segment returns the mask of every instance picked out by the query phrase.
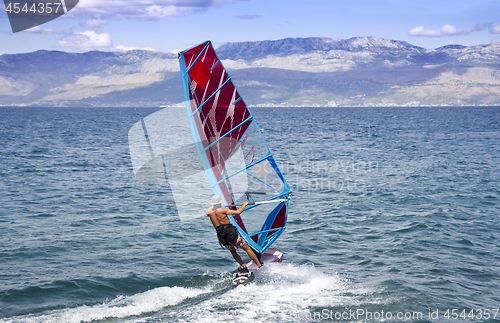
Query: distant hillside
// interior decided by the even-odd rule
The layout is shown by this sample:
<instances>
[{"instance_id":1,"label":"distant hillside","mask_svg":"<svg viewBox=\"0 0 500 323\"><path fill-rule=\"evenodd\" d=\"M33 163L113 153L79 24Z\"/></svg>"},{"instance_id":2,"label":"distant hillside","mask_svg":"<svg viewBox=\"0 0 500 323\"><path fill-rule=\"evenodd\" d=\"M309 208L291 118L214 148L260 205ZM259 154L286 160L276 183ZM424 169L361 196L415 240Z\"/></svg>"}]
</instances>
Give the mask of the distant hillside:
<instances>
[{"instance_id":1,"label":"distant hillside","mask_svg":"<svg viewBox=\"0 0 500 323\"><path fill-rule=\"evenodd\" d=\"M235 59L252 60L261 59L270 56L274 56L283 57L293 55L302 55L314 52L326 52L335 51L356 52L368 50L375 50L373 52L384 53L390 56L399 55L403 52L406 53L414 53L425 52L425 49L417 47L405 42L373 37L358 37L345 40L337 40L330 38L290 38L279 40L274 40L251 42L225 43L216 50L222 59Z\"/></svg>"},{"instance_id":2,"label":"distant hillside","mask_svg":"<svg viewBox=\"0 0 500 323\"><path fill-rule=\"evenodd\" d=\"M111 52L89 52L81 54L52 51L38 51L33 53L24 54L4 55L0 56L0 105L69 105L102 106L145 105L150 106L175 103L182 101L182 97L178 68L177 55L145 51L132 51L123 53Z\"/></svg>"},{"instance_id":3,"label":"distant hillside","mask_svg":"<svg viewBox=\"0 0 500 323\"><path fill-rule=\"evenodd\" d=\"M426 49L404 42L373 37L358 37L345 40L337 40L329 38L293 38L270 41L227 43L216 49L248 105L261 106L367 106L500 105L500 44L467 47L459 45L450 45L435 49ZM0 56L0 105L125 106L155 106L176 104L183 101L177 55L149 51L68 53L55 51L38 51L33 53Z\"/></svg>"}]
</instances>

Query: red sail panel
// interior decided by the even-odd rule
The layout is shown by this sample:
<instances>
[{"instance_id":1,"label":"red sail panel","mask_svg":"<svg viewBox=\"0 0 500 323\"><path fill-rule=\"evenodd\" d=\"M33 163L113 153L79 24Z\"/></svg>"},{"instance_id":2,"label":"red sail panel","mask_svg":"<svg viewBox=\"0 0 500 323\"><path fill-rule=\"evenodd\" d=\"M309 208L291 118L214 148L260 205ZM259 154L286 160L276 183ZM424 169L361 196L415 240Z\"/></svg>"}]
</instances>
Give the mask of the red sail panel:
<instances>
[{"instance_id":1,"label":"red sail panel","mask_svg":"<svg viewBox=\"0 0 500 323\"><path fill-rule=\"evenodd\" d=\"M270 229L277 229L281 228L285 226L287 211L287 205L285 202L282 207L276 216ZM266 237L268 237L274 233L276 232L274 231L270 231L267 235Z\"/></svg>"},{"instance_id":2,"label":"red sail panel","mask_svg":"<svg viewBox=\"0 0 500 323\"><path fill-rule=\"evenodd\" d=\"M189 70L189 68L201 52L206 46L206 43L203 43L187 51L183 52L183 54L185 61L187 69Z\"/></svg>"},{"instance_id":3,"label":"red sail panel","mask_svg":"<svg viewBox=\"0 0 500 323\"><path fill-rule=\"evenodd\" d=\"M193 66L189 72L188 73L192 80L199 86L203 89L205 89L210 78L211 74L210 69L207 68L204 63L200 60L198 60Z\"/></svg>"},{"instance_id":4,"label":"red sail panel","mask_svg":"<svg viewBox=\"0 0 500 323\"><path fill-rule=\"evenodd\" d=\"M204 133L207 140L207 144L211 144L230 131L251 115L248 109L231 81L227 82L228 76L224 68L218 59L211 43L203 43L183 53L189 77L190 98L195 100L192 104L193 112L201 106L199 113L200 130ZM238 141L246 130L247 125L244 129L236 129L230 136L230 137ZM222 154L227 158L229 153ZM229 152L233 149L225 149Z\"/></svg>"},{"instance_id":5,"label":"red sail panel","mask_svg":"<svg viewBox=\"0 0 500 323\"><path fill-rule=\"evenodd\" d=\"M210 166L227 203L234 204L231 188L228 181L222 180L227 176L225 166L226 161L239 146L239 141L251 124L251 120L244 123L251 115L216 54L212 44L208 42L199 45L183 53L187 74L187 82L192 115L203 147ZM239 226L246 232L246 228L240 216L233 217Z\"/></svg>"},{"instance_id":6,"label":"red sail panel","mask_svg":"<svg viewBox=\"0 0 500 323\"><path fill-rule=\"evenodd\" d=\"M208 160L212 168L218 168L214 172L217 180L222 180L225 162L236 148L239 141L249 126L250 122L245 123L241 127L234 129L249 117L250 113L231 80L228 82L228 76L223 67L218 60L210 44L207 48L199 46L189 51L190 58L195 56L199 59L191 63L192 67L189 71L190 98L193 98L192 107L197 126L204 148L216 143L211 148L206 150ZM213 64L211 72L207 69L207 64ZM209 76L209 81L205 80L205 76ZM200 48L205 50L200 53Z\"/></svg>"},{"instance_id":7,"label":"red sail panel","mask_svg":"<svg viewBox=\"0 0 500 323\"><path fill-rule=\"evenodd\" d=\"M227 80L229 76L224 69L223 65L219 62L211 68L211 76L206 91L202 91L199 89L195 89L197 97L200 98L200 103L204 102L218 90Z\"/></svg>"},{"instance_id":8,"label":"red sail panel","mask_svg":"<svg viewBox=\"0 0 500 323\"><path fill-rule=\"evenodd\" d=\"M224 81L227 79L227 75L219 61L211 44L206 47L206 42L184 53L186 65L190 79L189 85L190 91L190 98L196 102L192 107L194 111L211 95L215 92L220 85L221 80ZM207 69L210 74L207 79Z\"/></svg>"},{"instance_id":9,"label":"red sail panel","mask_svg":"<svg viewBox=\"0 0 500 323\"><path fill-rule=\"evenodd\" d=\"M215 142L220 138L224 136L229 132L232 131L229 135L233 140L230 142L237 142L241 137L248 126L248 125L242 129L233 129L240 124L251 115L244 104L241 100L235 103L240 97L235 88L232 82L228 82L217 94L207 101L204 106L200 109L200 117L204 122L204 131L207 138L212 138L211 142ZM227 158L230 156L226 153L223 157ZM228 151L231 152L232 148Z\"/></svg>"}]
</instances>

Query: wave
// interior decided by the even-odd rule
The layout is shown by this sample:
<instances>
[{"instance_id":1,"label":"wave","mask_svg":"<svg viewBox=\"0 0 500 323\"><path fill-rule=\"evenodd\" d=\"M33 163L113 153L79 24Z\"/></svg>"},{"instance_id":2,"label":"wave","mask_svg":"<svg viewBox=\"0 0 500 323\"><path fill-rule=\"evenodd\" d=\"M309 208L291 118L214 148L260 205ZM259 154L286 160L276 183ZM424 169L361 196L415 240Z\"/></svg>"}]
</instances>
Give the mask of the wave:
<instances>
[{"instance_id":1,"label":"wave","mask_svg":"<svg viewBox=\"0 0 500 323\"><path fill-rule=\"evenodd\" d=\"M352 306L359 303L366 295L370 295L371 291L365 288L353 288L350 282L335 273L326 273L310 264L304 265L273 263L258 271L254 280L246 284L233 287L229 274L219 275L215 279L200 281L201 287L161 287L131 296L121 296L101 304L83 305L77 307L52 310L37 314L32 314L0 319L0 323L27 323L38 322L51 323L104 321L121 322L234 322L247 322L264 321L268 322L307 321L315 309L323 307L337 307Z\"/></svg>"},{"instance_id":2,"label":"wave","mask_svg":"<svg viewBox=\"0 0 500 323\"><path fill-rule=\"evenodd\" d=\"M216 294L192 307L175 309L163 314L159 317L151 320L151 322L161 321L172 322L180 321L185 322L309 322L313 313L324 308L351 306L358 304L360 300L371 294L371 291L365 288L356 288L347 280L335 273L326 273L312 264L302 265L297 265L289 263L272 263L259 270L252 282L229 289L223 293Z\"/></svg>"},{"instance_id":3,"label":"wave","mask_svg":"<svg viewBox=\"0 0 500 323\"><path fill-rule=\"evenodd\" d=\"M211 292L210 288L199 289L197 288L172 287L160 287L149 291L131 296L121 296L111 301L100 304L88 306L84 305L74 308L69 308L53 310L39 314L31 314L0 320L3 323L12 323L23 322L27 323L36 322L56 323L69 322L89 322L98 320L115 319L121 319L158 311L167 307L179 304L187 299L194 298L200 295Z\"/></svg>"}]
</instances>

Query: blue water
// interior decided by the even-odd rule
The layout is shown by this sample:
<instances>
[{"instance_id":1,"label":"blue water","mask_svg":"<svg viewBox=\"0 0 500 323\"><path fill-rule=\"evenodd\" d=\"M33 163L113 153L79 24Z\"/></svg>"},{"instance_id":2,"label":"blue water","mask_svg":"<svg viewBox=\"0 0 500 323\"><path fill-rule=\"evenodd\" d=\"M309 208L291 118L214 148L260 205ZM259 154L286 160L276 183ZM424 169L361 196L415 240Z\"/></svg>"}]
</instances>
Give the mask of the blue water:
<instances>
[{"instance_id":1,"label":"blue water","mask_svg":"<svg viewBox=\"0 0 500 323\"><path fill-rule=\"evenodd\" d=\"M227 251L220 249L208 219L203 217L191 222L180 222L168 187L139 184L134 177L128 147L127 134L131 126L157 109L111 108L2 108L0 113L0 322L320 322L324 321L365 322L500 322L500 202L500 108L313 108L251 109L294 193L287 229L274 245L285 252L284 262L260 270L252 283L234 288L229 275L237 266Z\"/></svg>"}]
</instances>

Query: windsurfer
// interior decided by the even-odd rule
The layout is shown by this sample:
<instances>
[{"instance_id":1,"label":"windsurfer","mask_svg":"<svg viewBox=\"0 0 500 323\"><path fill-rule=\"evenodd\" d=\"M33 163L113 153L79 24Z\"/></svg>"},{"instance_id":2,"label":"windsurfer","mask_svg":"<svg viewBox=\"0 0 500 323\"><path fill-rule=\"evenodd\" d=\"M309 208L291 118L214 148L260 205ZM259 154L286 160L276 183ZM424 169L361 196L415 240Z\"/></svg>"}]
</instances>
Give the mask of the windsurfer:
<instances>
[{"instance_id":1,"label":"windsurfer","mask_svg":"<svg viewBox=\"0 0 500 323\"><path fill-rule=\"evenodd\" d=\"M219 243L230 251L233 257L240 266L240 272L248 272L248 270L240 257L236 251L236 248L241 248L247 253L250 258L258 267L262 266L256 254L248 244L238 233L235 227L231 224L227 215L238 215L242 213L248 204L248 202L244 202L240 208L236 210L232 210L221 207L223 199L221 195L214 195L211 201L212 206L207 209L206 214L210 219L217 232Z\"/></svg>"}]
</instances>

